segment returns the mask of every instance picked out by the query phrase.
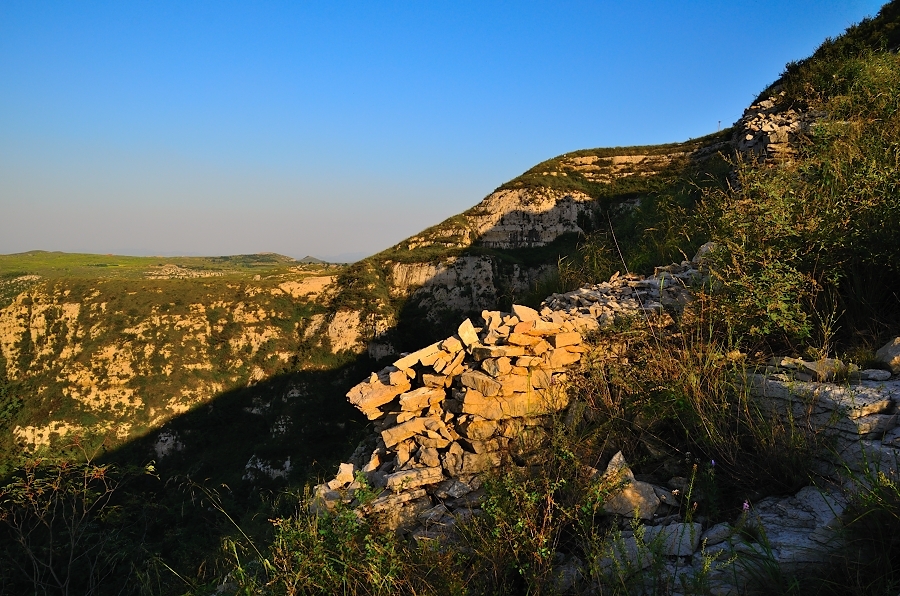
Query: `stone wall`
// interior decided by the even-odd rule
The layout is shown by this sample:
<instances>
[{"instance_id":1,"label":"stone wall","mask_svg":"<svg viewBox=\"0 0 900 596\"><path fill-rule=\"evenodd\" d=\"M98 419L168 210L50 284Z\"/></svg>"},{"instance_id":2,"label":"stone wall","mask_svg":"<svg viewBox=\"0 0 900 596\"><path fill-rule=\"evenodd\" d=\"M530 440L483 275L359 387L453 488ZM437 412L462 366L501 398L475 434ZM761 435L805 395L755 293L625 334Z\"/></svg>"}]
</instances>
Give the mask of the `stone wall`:
<instances>
[{"instance_id":1,"label":"stone wall","mask_svg":"<svg viewBox=\"0 0 900 596\"><path fill-rule=\"evenodd\" d=\"M373 421L377 437L360 448L334 479L317 487L314 507L325 512L342 502L353 507L361 479L380 493L359 512L418 541L442 540L451 535L455 524L481 514L482 476L506 466L531 464L548 442L553 415L571 415L566 375L589 352L584 335L614 323L617 317L646 317L648 322L665 323L666 307L677 308L690 301L689 285L703 279L696 261L660 268L650 278L616 274L610 281L547 297L540 311L514 305L512 312L484 311L478 328L468 318L451 337L404 356L352 389L347 398ZM689 492L686 478L672 477L663 486L637 480L620 452L615 455L604 472L582 465L584 474L618 488L603 504L607 514L640 519L638 531L631 524L607 545L607 556L599 565L611 573L639 573L660 555L673 593L679 593L681 577L688 581L702 572L714 594L743 594L749 574L732 565L735 560L779 565L788 570L822 563L841 542L841 520L849 498L847 476L852 473L857 479L873 473L897 474L900 451L900 383L889 370L861 370L832 359L809 362L792 358L775 358L764 368L748 374L743 386L759 409L776 420L822 437L830 447L815 464L818 481L793 495L768 497L746 505L738 520L711 525L701 519L684 519L682 500ZM583 575L584 562L570 558L559 565L559 587L563 592ZM878 352L885 366L900 374L900 337Z\"/></svg>"},{"instance_id":2,"label":"stone wall","mask_svg":"<svg viewBox=\"0 0 900 596\"><path fill-rule=\"evenodd\" d=\"M808 133L813 123L825 115L817 112L803 112L787 105L783 98L786 93L776 88L771 96L750 106L735 125L735 131L732 142L741 153L752 155L758 160L773 159L777 160L790 158L796 154L798 144L802 136Z\"/></svg>"},{"instance_id":3,"label":"stone wall","mask_svg":"<svg viewBox=\"0 0 900 596\"><path fill-rule=\"evenodd\" d=\"M458 518L478 514L480 475L506 464L527 464L547 442L551 417L568 407L566 372L578 363L587 349L583 342L584 335L610 325L622 317L639 317L654 321L668 318L663 305L684 305L690 297L685 284L701 276L690 261L659 269L653 277L615 274L608 282L587 286L573 292L549 296L539 311L515 304L510 312L484 311L478 328L467 318L453 336L406 355L351 389L347 398L373 422L377 436L370 447L359 450L349 463L343 464L336 478L316 488L317 507L327 511L341 501L352 505L360 474L381 494L363 510L389 526L423 539L447 532ZM633 505L626 501L612 508L627 514ZM637 485L635 490L655 495L653 487Z\"/></svg>"}]
</instances>

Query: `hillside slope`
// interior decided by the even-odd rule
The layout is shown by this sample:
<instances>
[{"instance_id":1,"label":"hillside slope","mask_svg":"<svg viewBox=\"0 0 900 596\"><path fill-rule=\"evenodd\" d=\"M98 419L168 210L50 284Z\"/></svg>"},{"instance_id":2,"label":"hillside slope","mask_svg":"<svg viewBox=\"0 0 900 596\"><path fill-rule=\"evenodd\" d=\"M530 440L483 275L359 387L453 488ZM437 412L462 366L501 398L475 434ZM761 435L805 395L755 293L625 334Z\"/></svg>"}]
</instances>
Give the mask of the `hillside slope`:
<instances>
[{"instance_id":1,"label":"hillside slope","mask_svg":"<svg viewBox=\"0 0 900 596\"><path fill-rule=\"evenodd\" d=\"M783 76L765 90L730 130L674 146L582 150L548 160L502 186L473 208L361 262L340 269L304 268L274 255L188 260L35 254L0 256L0 409L2 481L28 476L24 455L60 454L127 466L155 462L154 474L130 485L121 501L134 548L113 561L125 577L142 575L152 560L198 581L192 592L213 591L221 538L236 534L235 519L249 527L283 515L272 509L296 507L297 498L270 499L271 489L301 485L347 457L369 423L343 399L348 389L382 366L372 360L430 343L473 311L505 309L510 302L536 302L556 289L570 289L626 268L639 274L683 258L709 239L718 245L708 254L709 282L702 290L698 335L715 340L695 354L689 335L673 328L660 361L649 348L623 364L619 379L601 376L587 391L615 392L605 423L618 442L633 449L680 449L718 461L720 473L783 473L777 456L805 458L795 443L771 441L747 454L726 425L704 430L705 417L689 429L684 416L720 378L725 361L763 365L771 354L851 355L862 364L885 339L900 333L900 302L893 281L900 272L900 152L900 60L896 53L900 0L838 39L827 41L811 58L788 66ZM173 579L159 592L184 593L187 588ZM721 455L713 452L731 441L741 449ZM714 401L710 420L730 410ZM654 433L667 439L666 446L647 442ZM642 345L659 348L657 336Z\"/></svg>"}]
</instances>

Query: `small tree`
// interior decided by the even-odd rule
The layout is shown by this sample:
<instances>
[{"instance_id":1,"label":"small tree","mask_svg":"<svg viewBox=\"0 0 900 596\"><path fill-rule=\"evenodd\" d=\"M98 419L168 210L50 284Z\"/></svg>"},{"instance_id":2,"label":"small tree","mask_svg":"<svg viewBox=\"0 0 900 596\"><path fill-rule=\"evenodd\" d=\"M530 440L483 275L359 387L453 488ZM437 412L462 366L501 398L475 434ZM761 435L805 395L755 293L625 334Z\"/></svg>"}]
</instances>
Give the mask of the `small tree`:
<instances>
[{"instance_id":1,"label":"small tree","mask_svg":"<svg viewBox=\"0 0 900 596\"><path fill-rule=\"evenodd\" d=\"M28 460L8 477L5 486L0 487L0 531L6 534L6 539L0 539L0 554L9 570L18 572L20 581L25 580L30 583L35 594L80 594L89 595L98 594L103 582L124 583L129 575L120 568L127 558L128 549L123 548L126 523L120 506L115 503L115 497L131 474L122 474L111 465L94 463L89 457L82 461L60 458L38 458ZM152 467L148 466L142 473L152 473ZM2 589L16 589L14 584Z\"/></svg>"}]
</instances>

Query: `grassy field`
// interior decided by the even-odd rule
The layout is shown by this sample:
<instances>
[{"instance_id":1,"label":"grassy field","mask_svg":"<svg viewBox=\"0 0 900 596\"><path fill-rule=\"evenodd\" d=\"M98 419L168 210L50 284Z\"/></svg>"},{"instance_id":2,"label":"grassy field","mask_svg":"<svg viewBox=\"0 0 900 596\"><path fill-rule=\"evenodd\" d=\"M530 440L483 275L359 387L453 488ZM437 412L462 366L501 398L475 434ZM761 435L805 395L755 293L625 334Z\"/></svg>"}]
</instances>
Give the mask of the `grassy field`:
<instances>
[{"instance_id":1,"label":"grassy field","mask_svg":"<svg viewBox=\"0 0 900 596\"><path fill-rule=\"evenodd\" d=\"M208 257L180 257L104 255L96 254L37 251L0 255L0 279L9 279L20 276L37 275L50 278L137 279L159 274L161 268L170 265L200 273L213 273L234 276L258 275L265 276L286 273L292 271L317 271L322 269L321 265L300 263L292 258L273 253Z\"/></svg>"}]
</instances>

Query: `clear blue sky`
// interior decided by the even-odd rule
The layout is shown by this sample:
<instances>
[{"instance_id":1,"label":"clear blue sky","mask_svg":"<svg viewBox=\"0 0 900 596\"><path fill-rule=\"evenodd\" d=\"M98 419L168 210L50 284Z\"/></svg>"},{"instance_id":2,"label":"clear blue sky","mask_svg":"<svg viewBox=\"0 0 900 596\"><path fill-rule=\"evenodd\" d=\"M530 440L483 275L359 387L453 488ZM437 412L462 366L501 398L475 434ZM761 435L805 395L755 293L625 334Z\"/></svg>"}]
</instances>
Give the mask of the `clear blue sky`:
<instances>
[{"instance_id":1,"label":"clear blue sky","mask_svg":"<svg viewBox=\"0 0 900 596\"><path fill-rule=\"evenodd\" d=\"M682 141L730 125L761 89L779 76L786 62L807 56L824 40L879 9L881 2L861 0L462 2L43 2L6 0L0 4L0 254L34 249L133 254L227 254L272 251L294 256L376 252L477 203L495 187L549 157L575 149Z\"/></svg>"}]
</instances>

